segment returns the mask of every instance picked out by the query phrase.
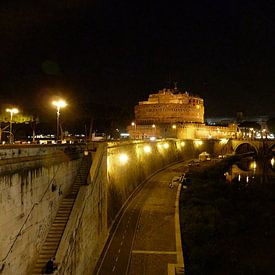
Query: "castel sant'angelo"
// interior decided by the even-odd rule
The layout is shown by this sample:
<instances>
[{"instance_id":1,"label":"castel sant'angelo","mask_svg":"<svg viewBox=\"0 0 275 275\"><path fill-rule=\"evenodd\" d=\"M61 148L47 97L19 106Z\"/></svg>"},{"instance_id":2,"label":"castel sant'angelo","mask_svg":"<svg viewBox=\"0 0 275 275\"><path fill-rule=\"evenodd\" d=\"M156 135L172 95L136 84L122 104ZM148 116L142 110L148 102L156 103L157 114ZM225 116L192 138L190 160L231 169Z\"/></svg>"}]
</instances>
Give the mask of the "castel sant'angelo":
<instances>
[{"instance_id":1,"label":"castel sant'angelo","mask_svg":"<svg viewBox=\"0 0 275 275\"><path fill-rule=\"evenodd\" d=\"M232 124L226 127L222 126L207 126L204 122L204 100L198 96L191 95L187 92L181 93L176 89L164 89L156 93L149 95L148 101L141 101L139 104L135 106L135 120L127 128L128 132L133 139L160 138L198 139L221 138L226 138L235 137L237 129L236 125Z\"/></svg>"}]
</instances>

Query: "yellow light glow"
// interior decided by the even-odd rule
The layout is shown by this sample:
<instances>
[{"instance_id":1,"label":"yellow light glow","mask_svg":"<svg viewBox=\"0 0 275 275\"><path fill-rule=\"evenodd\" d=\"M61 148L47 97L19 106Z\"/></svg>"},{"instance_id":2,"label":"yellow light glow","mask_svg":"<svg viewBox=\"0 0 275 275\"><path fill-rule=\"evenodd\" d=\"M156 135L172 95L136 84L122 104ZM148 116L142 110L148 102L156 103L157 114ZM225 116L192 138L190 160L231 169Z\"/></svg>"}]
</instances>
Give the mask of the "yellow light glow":
<instances>
[{"instance_id":1,"label":"yellow light glow","mask_svg":"<svg viewBox=\"0 0 275 275\"><path fill-rule=\"evenodd\" d=\"M169 148L169 144L167 143L166 143L162 146L166 149L168 149Z\"/></svg>"},{"instance_id":2,"label":"yellow light glow","mask_svg":"<svg viewBox=\"0 0 275 275\"><path fill-rule=\"evenodd\" d=\"M67 106L67 103L63 100L59 100L57 101L53 101L52 104L58 108L62 108Z\"/></svg>"},{"instance_id":3,"label":"yellow light glow","mask_svg":"<svg viewBox=\"0 0 275 275\"><path fill-rule=\"evenodd\" d=\"M176 124L172 125L172 129L176 129L176 125L174 125Z\"/></svg>"},{"instance_id":4,"label":"yellow light glow","mask_svg":"<svg viewBox=\"0 0 275 275\"><path fill-rule=\"evenodd\" d=\"M128 157L126 154L120 154L119 156L119 160L121 164L123 164L127 163L129 158Z\"/></svg>"},{"instance_id":5,"label":"yellow light glow","mask_svg":"<svg viewBox=\"0 0 275 275\"><path fill-rule=\"evenodd\" d=\"M257 165L256 161L253 161L250 165L250 169L254 169L254 171L257 167Z\"/></svg>"},{"instance_id":6,"label":"yellow light glow","mask_svg":"<svg viewBox=\"0 0 275 275\"><path fill-rule=\"evenodd\" d=\"M153 123L152 128L156 128L156 125L154 124Z\"/></svg>"},{"instance_id":7,"label":"yellow light glow","mask_svg":"<svg viewBox=\"0 0 275 275\"><path fill-rule=\"evenodd\" d=\"M204 143L200 140L195 140L194 143L195 147L196 145L197 147L202 145Z\"/></svg>"},{"instance_id":8,"label":"yellow light glow","mask_svg":"<svg viewBox=\"0 0 275 275\"><path fill-rule=\"evenodd\" d=\"M224 138L220 140L221 145L222 144L226 144L228 141L228 139Z\"/></svg>"},{"instance_id":9,"label":"yellow light glow","mask_svg":"<svg viewBox=\"0 0 275 275\"><path fill-rule=\"evenodd\" d=\"M7 112L11 113L12 114L16 114L20 111L16 108L12 108L12 109L7 108L6 111Z\"/></svg>"},{"instance_id":10,"label":"yellow light glow","mask_svg":"<svg viewBox=\"0 0 275 275\"><path fill-rule=\"evenodd\" d=\"M148 145L147 144L144 148L144 152L147 153L151 153L151 147Z\"/></svg>"},{"instance_id":11,"label":"yellow light glow","mask_svg":"<svg viewBox=\"0 0 275 275\"><path fill-rule=\"evenodd\" d=\"M131 125L134 126L135 126L135 122L132 122Z\"/></svg>"},{"instance_id":12,"label":"yellow light glow","mask_svg":"<svg viewBox=\"0 0 275 275\"><path fill-rule=\"evenodd\" d=\"M200 106L198 105L195 106L197 107L195 108L200 109Z\"/></svg>"},{"instance_id":13,"label":"yellow light glow","mask_svg":"<svg viewBox=\"0 0 275 275\"><path fill-rule=\"evenodd\" d=\"M183 148L185 146L185 142L182 141L180 144Z\"/></svg>"},{"instance_id":14,"label":"yellow light glow","mask_svg":"<svg viewBox=\"0 0 275 275\"><path fill-rule=\"evenodd\" d=\"M275 163L275 158L274 156L271 160L271 164L273 168Z\"/></svg>"},{"instance_id":15,"label":"yellow light glow","mask_svg":"<svg viewBox=\"0 0 275 275\"><path fill-rule=\"evenodd\" d=\"M162 148L162 144L160 143L158 143L157 146L160 150Z\"/></svg>"}]
</instances>

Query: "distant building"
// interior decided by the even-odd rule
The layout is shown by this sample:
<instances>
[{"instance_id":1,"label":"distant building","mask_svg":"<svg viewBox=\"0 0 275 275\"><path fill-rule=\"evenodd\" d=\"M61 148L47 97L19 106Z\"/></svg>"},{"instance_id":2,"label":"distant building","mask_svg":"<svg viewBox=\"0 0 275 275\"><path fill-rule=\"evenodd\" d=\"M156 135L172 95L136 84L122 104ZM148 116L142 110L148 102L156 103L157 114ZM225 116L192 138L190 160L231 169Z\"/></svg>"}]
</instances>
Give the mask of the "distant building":
<instances>
[{"instance_id":1,"label":"distant building","mask_svg":"<svg viewBox=\"0 0 275 275\"><path fill-rule=\"evenodd\" d=\"M188 92L182 93L175 93L175 90L171 89L162 89L158 93L149 95L148 101L144 101L140 102L135 108L135 115L136 123L141 125L171 123L204 123L204 104L203 99L197 96L190 96Z\"/></svg>"},{"instance_id":2,"label":"distant building","mask_svg":"<svg viewBox=\"0 0 275 275\"><path fill-rule=\"evenodd\" d=\"M180 93L176 90L172 89L164 89L156 93L149 95L148 101L142 101L137 105L135 107L135 120L131 125L126 128L131 138L136 139L159 138L201 139L216 138L225 138L234 137L237 131L237 127L234 123L228 126L206 126L204 123L204 100L198 96L193 96L186 92L184 93Z\"/></svg>"}]
</instances>

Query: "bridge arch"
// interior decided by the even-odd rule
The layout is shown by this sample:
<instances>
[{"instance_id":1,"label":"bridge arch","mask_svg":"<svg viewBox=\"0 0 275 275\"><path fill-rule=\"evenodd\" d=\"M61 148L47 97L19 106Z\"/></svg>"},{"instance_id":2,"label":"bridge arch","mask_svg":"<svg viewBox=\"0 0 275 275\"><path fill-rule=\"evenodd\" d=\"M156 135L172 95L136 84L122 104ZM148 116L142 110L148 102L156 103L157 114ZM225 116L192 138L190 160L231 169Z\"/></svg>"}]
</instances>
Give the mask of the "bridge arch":
<instances>
[{"instance_id":1,"label":"bridge arch","mask_svg":"<svg viewBox=\"0 0 275 275\"><path fill-rule=\"evenodd\" d=\"M258 148L254 146L254 145L249 142L244 141L244 142L237 144L235 148L234 147L234 152L237 154L241 154L251 152L255 152L255 154L258 154Z\"/></svg>"}]
</instances>

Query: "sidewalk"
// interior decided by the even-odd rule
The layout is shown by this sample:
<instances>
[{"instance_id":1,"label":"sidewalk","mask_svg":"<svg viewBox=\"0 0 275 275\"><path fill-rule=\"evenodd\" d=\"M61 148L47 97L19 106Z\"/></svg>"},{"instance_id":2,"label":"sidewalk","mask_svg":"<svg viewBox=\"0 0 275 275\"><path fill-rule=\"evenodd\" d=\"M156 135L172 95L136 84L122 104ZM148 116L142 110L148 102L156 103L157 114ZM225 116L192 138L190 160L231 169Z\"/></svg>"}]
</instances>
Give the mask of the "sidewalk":
<instances>
[{"instance_id":1,"label":"sidewalk","mask_svg":"<svg viewBox=\"0 0 275 275\"><path fill-rule=\"evenodd\" d=\"M128 274L134 275L139 274L157 275L168 274L183 274L184 266L181 243L179 224L178 201L180 192L180 186L173 188L169 188L169 182L180 173L173 171L173 166L155 175L144 187L142 192L149 194L145 201L140 214L132 247L130 264L128 270Z\"/></svg>"}]
</instances>

